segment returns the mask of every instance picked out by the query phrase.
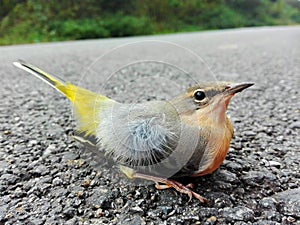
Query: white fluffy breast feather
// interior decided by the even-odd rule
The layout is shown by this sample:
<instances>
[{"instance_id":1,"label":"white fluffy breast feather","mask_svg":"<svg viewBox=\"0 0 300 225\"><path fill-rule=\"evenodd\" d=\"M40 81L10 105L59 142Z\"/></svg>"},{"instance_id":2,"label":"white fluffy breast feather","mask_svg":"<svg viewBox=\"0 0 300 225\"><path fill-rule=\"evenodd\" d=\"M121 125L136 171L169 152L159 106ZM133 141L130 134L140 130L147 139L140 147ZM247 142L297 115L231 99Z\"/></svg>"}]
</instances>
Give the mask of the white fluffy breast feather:
<instances>
[{"instance_id":1,"label":"white fluffy breast feather","mask_svg":"<svg viewBox=\"0 0 300 225\"><path fill-rule=\"evenodd\" d=\"M157 103L141 104L137 104L133 105L116 103L107 110L102 111L99 116L101 121L97 130L97 137L102 146L105 148L107 154L111 155L117 162L135 166L146 165L156 163L165 158L172 152L173 145L176 141L176 130L174 126L174 121L170 121L164 110L160 107L149 105Z\"/></svg>"}]
</instances>

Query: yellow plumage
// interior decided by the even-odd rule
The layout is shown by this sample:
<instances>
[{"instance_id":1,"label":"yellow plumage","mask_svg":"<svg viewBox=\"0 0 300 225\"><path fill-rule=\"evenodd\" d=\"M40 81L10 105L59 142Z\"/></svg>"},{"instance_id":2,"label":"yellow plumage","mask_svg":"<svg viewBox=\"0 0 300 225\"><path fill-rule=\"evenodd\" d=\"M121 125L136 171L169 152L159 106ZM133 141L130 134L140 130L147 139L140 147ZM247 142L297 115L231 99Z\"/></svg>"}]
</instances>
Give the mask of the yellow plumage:
<instances>
[{"instance_id":1,"label":"yellow plumage","mask_svg":"<svg viewBox=\"0 0 300 225\"><path fill-rule=\"evenodd\" d=\"M104 96L79 87L68 82L65 82L60 79L53 76L45 72L34 66L24 62L20 61L14 63L14 65L27 71L42 80L56 89L68 98L73 105L75 115L78 123L77 127L78 131L86 136L91 135L96 135L96 129L99 124L99 120L98 116L101 105L108 101L114 101Z\"/></svg>"}]
</instances>

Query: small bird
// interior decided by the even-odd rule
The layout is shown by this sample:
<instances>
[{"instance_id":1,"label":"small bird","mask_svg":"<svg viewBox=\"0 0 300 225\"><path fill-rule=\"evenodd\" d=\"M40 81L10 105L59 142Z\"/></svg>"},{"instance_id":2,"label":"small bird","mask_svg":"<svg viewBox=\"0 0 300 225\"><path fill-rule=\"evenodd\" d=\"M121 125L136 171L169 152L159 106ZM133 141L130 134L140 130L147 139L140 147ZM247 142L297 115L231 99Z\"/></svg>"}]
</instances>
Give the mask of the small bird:
<instances>
[{"instance_id":1,"label":"small bird","mask_svg":"<svg viewBox=\"0 0 300 225\"><path fill-rule=\"evenodd\" d=\"M82 134L83 138L94 137L97 141L96 146L102 148L106 156L112 159L118 164L121 171L129 178L137 178L154 181L157 189L173 188L182 193L188 195L190 200L194 197L205 203L207 199L192 190L191 185L184 185L173 179L179 177L196 177L211 174L220 166L226 157L233 134L233 128L226 114L227 108L231 98L237 93L253 85L253 83L238 83L222 82L198 84L189 88L183 93L168 101L151 101L133 104L122 103L100 94L95 93L62 80L43 71L37 67L22 61L12 63L17 67L22 69L39 78L60 92L69 99L72 104L77 124L77 131Z\"/></svg>"}]
</instances>

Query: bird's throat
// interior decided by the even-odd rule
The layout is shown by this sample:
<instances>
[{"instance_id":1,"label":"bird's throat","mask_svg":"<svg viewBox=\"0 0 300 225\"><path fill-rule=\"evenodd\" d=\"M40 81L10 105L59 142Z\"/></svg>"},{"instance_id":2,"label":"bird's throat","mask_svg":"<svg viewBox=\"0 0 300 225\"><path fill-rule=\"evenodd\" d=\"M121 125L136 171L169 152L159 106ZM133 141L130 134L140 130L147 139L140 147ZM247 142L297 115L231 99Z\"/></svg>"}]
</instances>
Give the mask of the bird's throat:
<instances>
[{"instance_id":1,"label":"bird's throat","mask_svg":"<svg viewBox=\"0 0 300 225\"><path fill-rule=\"evenodd\" d=\"M211 124L211 126L223 126L226 122L226 111L229 104L230 100L233 96L234 95L228 95L226 96L216 96L210 103L210 104L203 109L197 111L197 117L200 124L204 122L207 123Z\"/></svg>"}]
</instances>

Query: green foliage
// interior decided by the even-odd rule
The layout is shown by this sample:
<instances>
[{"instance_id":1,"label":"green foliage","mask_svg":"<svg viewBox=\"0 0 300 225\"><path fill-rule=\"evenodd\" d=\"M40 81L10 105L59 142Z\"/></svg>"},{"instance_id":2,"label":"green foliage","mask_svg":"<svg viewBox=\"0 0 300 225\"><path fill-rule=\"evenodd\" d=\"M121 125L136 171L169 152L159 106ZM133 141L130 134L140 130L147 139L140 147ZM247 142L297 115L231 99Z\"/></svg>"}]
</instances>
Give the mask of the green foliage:
<instances>
[{"instance_id":1,"label":"green foliage","mask_svg":"<svg viewBox=\"0 0 300 225\"><path fill-rule=\"evenodd\" d=\"M208 13L203 14L202 21L207 21L207 23L205 23L205 28L208 29L216 29L225 28L240 27L244 26L247 24L245 19L242 15L226 6L223 6L217 5L213 7L207 12Z\"/></svg>"},{"instance_id":2,"label":"green foliage","mask_svg":"<svg viewBox=\"0 0 300 225\"><path fill-rule=\"evenodd\" d=\"M112 17L89 19L83 19L60 21L55 21L49 24L49 33L51 37L62 37L65 39L73 39L73 40L94 38L117 37L139 35L148 34L153 32L151 27L151 23L145 18L141 17L141 18L119 14Z\"/></svg>"},{"instance_id":3,"label":"green foliage","mask_svg":"<svg viewBox=\"0 0 300 225\"><path fill-rule=\"evenodd\" d=\"M0 3L0 45L6 45L10 44L82 39L95 38L116 37L162 33L230 28L248 26L273 25L279 25L300 23L300 2L295 0L191 0L186 1L178 0L88 0L82 1L66 0L62 1L56 0L51 1L37 0L2 0Z\"/></svg>"},{"instance_id":4,"label":"green foliage","mask_svg":"<svg viewBox=\"0 0 300 225\"><path fill-rule=\"evenodd\" d=\"M110 36L110 32L101 24L101 21L94 19L83 19L79 20L75 20L57 21L52 22L49 27L51 37L57 37L55 36L62 37L68 39L72 39L76 40L81 39L96 38L100 37L101 38Z\"/></svg>"},{"instance_id":5,"label":"green foliage","mask_svg":"<svg viewBox=\"0 0 300 225\"><path fill-rule=\"evenodd\" d=\"M144 17L139 17L129 16L121 14L117 14L115 15L107 18L103 21L105 29L109 30L111 38L112 37L117 37L128 36L139 35L152 34L153 32L153 28L151 23L150 20Z\"/></svg>"}]
</instances>

